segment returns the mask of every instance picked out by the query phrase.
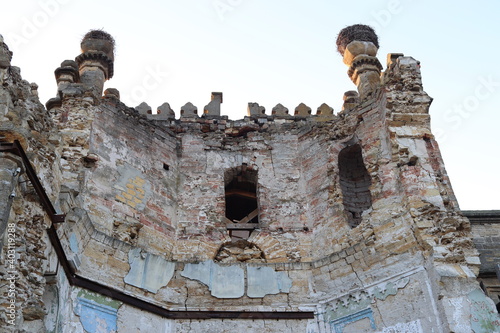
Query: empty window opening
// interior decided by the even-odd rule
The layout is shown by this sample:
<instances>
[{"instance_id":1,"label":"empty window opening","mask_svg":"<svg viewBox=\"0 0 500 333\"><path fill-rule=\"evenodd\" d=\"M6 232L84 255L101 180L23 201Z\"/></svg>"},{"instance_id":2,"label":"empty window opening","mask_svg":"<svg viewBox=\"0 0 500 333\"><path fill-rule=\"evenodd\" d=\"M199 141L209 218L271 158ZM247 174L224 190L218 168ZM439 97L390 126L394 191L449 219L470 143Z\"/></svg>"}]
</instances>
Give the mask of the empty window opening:
<instances>
[{"instance_id":1,"label":"empty window opening","mask_svg":"<svg viewBox=\"0 0 500 333\"><path fill-rule=\"evenodd\" d=\"M235 241L242 239L248 239L251 233L258 225L257 181L257 172L250 169L245 163L242 166L228 170L225 174L225 209L226 225L229 231L232 240Z\"/></svg>"},{"instance_id":2,"label":"empty window opening","mask_svg":"<svg viewBox=\"0 0 500 333\"><path fill-rule=\"evenodd\" d=\"M167 171L171 170L170 169L170 166L168 164L164 163L163 164L163 169Z\"/></svg>"},{"instance_id":3,"label":"empty window opening","mask_svg":"<svg viewBox=\"0 0 500 333\"><path fill-rule=\"evenodd\" d=\"M371 194L369 188L371 184L371 178L363 162L361 148L358 144L345 148L340 152L338 161L339 165L340 186L343 194L343 203L348 219L348 223L351 228L356 227L361 221L361 216L363 212L371 207L372 203Z\"/></svg>"}]
</instances>

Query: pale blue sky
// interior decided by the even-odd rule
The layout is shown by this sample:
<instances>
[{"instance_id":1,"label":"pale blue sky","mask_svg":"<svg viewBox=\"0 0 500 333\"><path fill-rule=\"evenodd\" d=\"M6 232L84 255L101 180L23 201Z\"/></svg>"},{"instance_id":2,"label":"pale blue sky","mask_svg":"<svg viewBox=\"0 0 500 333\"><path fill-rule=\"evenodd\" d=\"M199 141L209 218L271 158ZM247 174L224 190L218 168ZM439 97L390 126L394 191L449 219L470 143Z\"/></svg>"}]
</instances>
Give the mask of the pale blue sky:
<instances>
[{"instance_id":1,"label":"pale blue sky","mask_svg":"<svg viewBox=\"0 0 500 333\"><path fill-rule=\"evenodd\" d=\"M144 100L154 108L167 101L178 115L181 106L190 100L201 110L209 101L211 91L221 91L225 94L221 112L233 119L245 117L247 102L256 102L266 107L267 113L279 102L292 110L303 101L314 110L324 101L338 112L341 108L343 92L356 88L346 75L347 68L334 48L337 33L345 26L358 23L370 24L375 28L380 40L379 60L385 65L387 52L399 52L421 61L424 89L435 100L431 106L432 126L438 140L452 184L462 209L500 209L497 193L500 185L498 145L500 141L500 65L496 62L500 51L498 36L500 29L500 1L457 1L401 0L367 1L229 0L105 1L49 0L25 1L4 1L0 32L14 54L13 65L20 66L25 80L38 83L42 103L55 96L56 88L53 71L64 59L72 59L79 54L79 40L89 29L102 28L113 35L117 43L115 67L115 75L105 86L120 89L123 102L134 107Z\"/></svg>"}]
</instances>

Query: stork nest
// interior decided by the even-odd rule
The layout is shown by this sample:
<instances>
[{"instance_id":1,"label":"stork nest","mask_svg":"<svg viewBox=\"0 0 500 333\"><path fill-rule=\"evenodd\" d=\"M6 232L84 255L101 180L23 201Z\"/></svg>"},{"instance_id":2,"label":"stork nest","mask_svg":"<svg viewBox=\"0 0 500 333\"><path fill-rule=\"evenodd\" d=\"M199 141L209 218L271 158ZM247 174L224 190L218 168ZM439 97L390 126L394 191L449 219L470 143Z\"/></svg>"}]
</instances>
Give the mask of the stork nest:
<instances>
[{"instance_id":1,"label":"stork nest","mask_svg":"<svg viewBox=\"0 0 500 333\"><path fill-rule=\"evenodd\" d=\"M115 46L115 41L113 37L108 33L102 30L98 29L99 30L92 30L85 34L82 40L82 41L88 39L97 39L104 40L108 41L112 43L113 47Z\"/></svg>"},{"instance_id":2,"label":"stork nest","mask_svg":"<svg viewBox=\"0 0 500 333\"><path fill-rule=\"evenodd\" d=\"M378 41L378 37L375 32L374 29L367 25L356 24L347 27L341 30L338 35L336 42L338 52L343 56L346 46L353 41L364 41L371 42L378 48L379 46Z\"/></svg>"}]
</instances>

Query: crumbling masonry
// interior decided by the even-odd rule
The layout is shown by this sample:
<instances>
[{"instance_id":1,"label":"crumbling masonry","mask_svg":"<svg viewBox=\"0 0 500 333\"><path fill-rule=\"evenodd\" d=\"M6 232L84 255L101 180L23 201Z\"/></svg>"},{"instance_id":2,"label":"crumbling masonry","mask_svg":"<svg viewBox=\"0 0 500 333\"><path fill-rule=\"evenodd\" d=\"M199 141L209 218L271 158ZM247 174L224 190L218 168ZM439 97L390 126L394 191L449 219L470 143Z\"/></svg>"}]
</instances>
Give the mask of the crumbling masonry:
<instances>
[{"instance_id":1,"label":"crumbling masonry","mask_svg":"<svg viewBox=\"0 0 500 333\"><path fill-rule=\"evenodd\" d=\"M422 89L419 61L402 54L388 54L385 71L377 58L378 40L371 27L356 24L341 31L336 43L358 91L345 92L343 109L336 113L325 103L314 113L303 103L292 112L279 103L269 116L258 103L248 103L248 116L236 121L220 115L223 94L216 91L201 113L191 102L182 107L178 120L167 102L159 107L156 115L145 102L135 109L121 103L118 89L103 90L104 82L113 76L114 39L103 31L90 31L81 42L82 53L74 60L65 60L55 72L58 94L43 106L37 98L37 86L21 79L19 68L10 65L12 54L0 38L0 228L2 244L0 279L0 327L7 332L491 332L499 332L500 322L493 301L484 294L477 280L481 262L473 242L470 222L460 211L430 127L429 108L432 100Z\"/></svg>"}]
</instances>

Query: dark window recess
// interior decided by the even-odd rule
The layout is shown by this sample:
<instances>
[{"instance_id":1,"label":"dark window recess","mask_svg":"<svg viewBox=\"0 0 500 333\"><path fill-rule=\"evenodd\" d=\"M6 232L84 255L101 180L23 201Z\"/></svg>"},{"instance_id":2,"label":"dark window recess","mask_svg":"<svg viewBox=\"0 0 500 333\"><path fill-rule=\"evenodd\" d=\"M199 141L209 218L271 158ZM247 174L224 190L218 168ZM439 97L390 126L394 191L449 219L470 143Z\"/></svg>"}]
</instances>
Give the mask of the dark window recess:
<instances>
[{"instance_id":1,"label":"dark window recess","mask_svg":"<svg viewBox=\"0 0 500 333\"><path fill-rule=\"evenodd\" d=\"M251 233L258 225L257 181L257 172L248 168L244 163L242 166L227 171L225 175L225 208L226 225L233 241L244 239L248 239Z\"/></svg>"},{"instance_id":2,"label":"dark window recess","mask_svg":"<svg viewBox=\"0 0 500 333\"><path fill-rule=\"evenodd\" d=\"M163 164L163 169L167 171L171 168L170 167L168 164L164 163Z\"/></svg>"},{"instance_id":3,"label":"dark window recess","mask_svg":"<svg viewBox=\"0 0 500 333\"><path fill-rule=\"evenodd\" d=\"M361 147L357 145L344 148L339 154L338 163L339 163L340 185L343 196L343 203L348 219L348 223L351 228L356 227L361 221L361 216L363 212L371 207L372 203L371 194L369 188L371 184L371 178L363 162Z\"/></svg>"}]
</instances>

